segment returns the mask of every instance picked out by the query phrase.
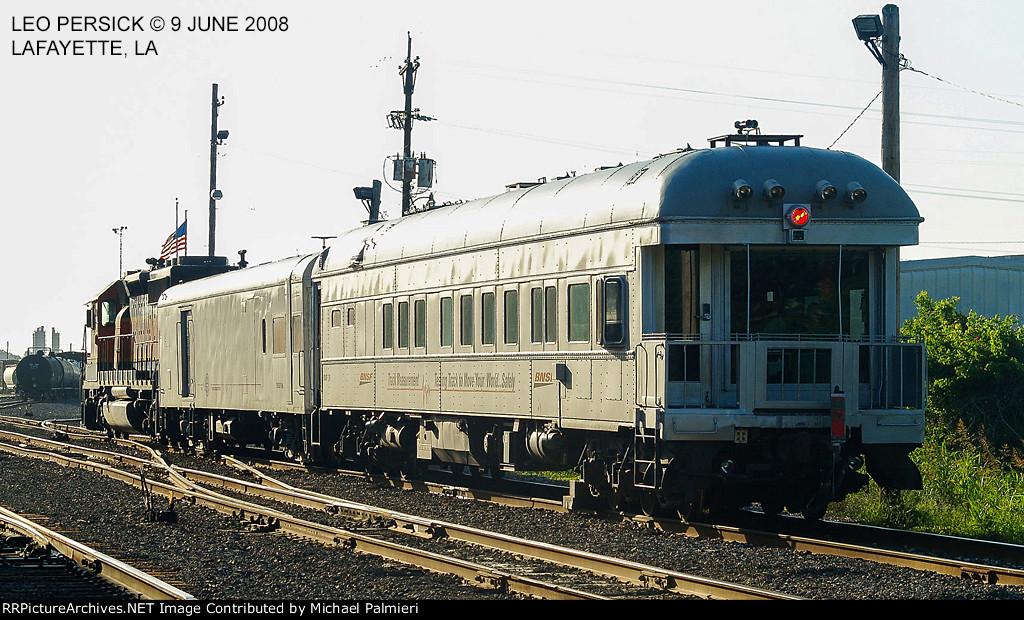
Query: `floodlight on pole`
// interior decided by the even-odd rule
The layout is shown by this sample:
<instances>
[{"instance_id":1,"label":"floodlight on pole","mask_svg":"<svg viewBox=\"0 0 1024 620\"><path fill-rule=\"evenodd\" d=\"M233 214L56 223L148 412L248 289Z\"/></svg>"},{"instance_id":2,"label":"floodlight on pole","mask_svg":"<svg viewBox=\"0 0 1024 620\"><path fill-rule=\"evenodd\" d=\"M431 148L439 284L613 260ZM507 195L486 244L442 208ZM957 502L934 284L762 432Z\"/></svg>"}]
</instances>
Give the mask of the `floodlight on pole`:
<instances>
[{"instance_id":1,"label":"floodlight on pole","mask_svg":"<svg viewBox=\"0 0 1024 620\"><path fill-rule=\"evenodd\" d=\"M856 16L852 21L855 31L858 37L865 45L884 69L888 67L877 46L877 41L883 37L883 25L880 15L870 14Z\"/></svg>"},{"instance_id":2,"label":"floodlight on pole","mask_svg":"<svg viewBox=\"0 0 1024 620\"><path fill-rule=\"evenodd\" d=\"M882 169L898 182L900 178L899 85L899 74L903 61L899 49L900 38L899 29L899 8L893 4L886 4L882 10L882 15L859 15L852 20L856 34L869 50L882 67L882 162Z\"/></svg>"}]
</instances>

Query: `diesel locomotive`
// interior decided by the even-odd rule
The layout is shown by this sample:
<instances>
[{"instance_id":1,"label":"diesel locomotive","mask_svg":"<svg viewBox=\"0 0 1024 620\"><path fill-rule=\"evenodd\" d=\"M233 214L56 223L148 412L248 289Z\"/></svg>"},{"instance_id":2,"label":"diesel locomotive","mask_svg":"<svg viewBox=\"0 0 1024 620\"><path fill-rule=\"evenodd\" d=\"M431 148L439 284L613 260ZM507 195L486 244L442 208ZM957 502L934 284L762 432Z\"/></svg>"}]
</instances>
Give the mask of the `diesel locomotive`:
<instances>
[{"instance_id":1,"label":"diesel locomotive","mask_svg":"<svg viewBox=\"0 0 1024 620\"><path fill-rule=\"evenodd\" d=\"M570 467L580 472L573 493L617 505L634 501L648 513L673 510L686 517L758 501L770 514L785 509L813 518L871 478L886 489L921 489L921 476L908 455L925 436L924 346L899 339L899 247L917 243L920 213L899 184L874 165L854 154L799 146L800 136L744 133L713 138L709 149L685 149L587 174L516 186L492 197L433 208L351 229L319 252L245 268L216 257L180 257L114 281L90 302L87 320L92 336L83 385L83 423L118 434L139 433L202 452L255 445L315 464L351 461L406 474L437 463L499 476L508 471Z\"/></svg>"}]
</instances>

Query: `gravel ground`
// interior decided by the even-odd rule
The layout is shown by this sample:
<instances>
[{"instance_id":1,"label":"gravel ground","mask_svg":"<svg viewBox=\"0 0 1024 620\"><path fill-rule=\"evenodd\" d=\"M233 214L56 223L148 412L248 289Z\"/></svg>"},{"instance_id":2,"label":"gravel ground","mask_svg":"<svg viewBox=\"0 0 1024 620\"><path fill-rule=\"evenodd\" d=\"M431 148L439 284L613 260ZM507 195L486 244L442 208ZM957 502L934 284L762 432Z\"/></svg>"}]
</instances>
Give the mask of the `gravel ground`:
<instances>
[{"instance_id":1,"label":"gravel ground","mask_svg":"<svg viewBox=\"0 0 1024 620\"><path fill-rule=\"evenodd\" d=\"M117 555L130 562L134 558L175 571L186 590L203 599L382 599L429 600L514 598L463 585L461 581L344 550L290 540L280 535L253 532L237 521L188 504L180 506L178 524L144 524L140 492L96 475L0 453L0 503L19 512L48 515L83 541L101 541L122 551ZM714 579L735 582L809 598L835 600L876 599L1002 600L1024 598L1024 588L979 584L957 578L851 559L764 548L732 542L698 540L577 514L560 514L542 510L511 508L396 489L350 476L293 472L267 472L271 476L297 486L400 511L577 548ZM75 417L60 406L32 405L34 419ZM186 467L214 469L213 463L171 454L171 461Z\"/></svg>"}]
</instances>

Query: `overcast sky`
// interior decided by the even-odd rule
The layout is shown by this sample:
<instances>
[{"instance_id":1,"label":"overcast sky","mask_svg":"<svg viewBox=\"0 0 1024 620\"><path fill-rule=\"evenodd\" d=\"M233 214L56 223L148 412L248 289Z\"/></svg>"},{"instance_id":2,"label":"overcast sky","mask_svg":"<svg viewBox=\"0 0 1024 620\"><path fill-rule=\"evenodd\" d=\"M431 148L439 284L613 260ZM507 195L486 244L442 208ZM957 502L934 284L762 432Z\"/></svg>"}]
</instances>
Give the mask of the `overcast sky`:
<instances>
[{"instance_id":1,"label":"overcast sky","mask_svg":"<svg viewBox=\"0 0 1024 620\"><path fill-rule=\"evenodd\" d=\"M407 31L420 62L413 106L437 121L416 124L413 147L437 160L436 202L486 196L504 191L504 185L645 159L683 146L707 147L707 138L731 132L736 119L757 119L765 133L800 133L806 146L842 149L880 163L880 97L843 136L843 132L880 90L881 67L856 37L850 21L858 14L881 13L883 2L844 0L605 2L456 2L82 1L10 0L4 3L2 229L0 347L23 354L36 327L61 331L63 349L82 347L85 302L119 275L119 235L112 230L123 226L123 269L141 269L175 227L175 202L189 218L189 254L207 254L211 83L220 84L220 127L231 132L218 160L217 252L235 262L244 247L251 265L318 249L317 235L338 235L367 216L351 189L391 175L384 162L402 149L402 132L388 127L386 113L404 106L398 67L405 58ZM919 247L904 249L903 258L1024 253L1024 145L1023 2L906 0L899 2L903 53L916 71L902 71L902 182L925 218ZM134 15L145 30L132 32L58 32L58 19ZM249 24L246 16L276 18L277 32L187 32L193 18L236 16L239 31ZM120 40L120 56L88 55L32 55L29 51L73 40ZM383 211L398 214L400 194L384 187ZM151 30L156 16L165 19L162 32Z\"/></svg>"}]
</instances>

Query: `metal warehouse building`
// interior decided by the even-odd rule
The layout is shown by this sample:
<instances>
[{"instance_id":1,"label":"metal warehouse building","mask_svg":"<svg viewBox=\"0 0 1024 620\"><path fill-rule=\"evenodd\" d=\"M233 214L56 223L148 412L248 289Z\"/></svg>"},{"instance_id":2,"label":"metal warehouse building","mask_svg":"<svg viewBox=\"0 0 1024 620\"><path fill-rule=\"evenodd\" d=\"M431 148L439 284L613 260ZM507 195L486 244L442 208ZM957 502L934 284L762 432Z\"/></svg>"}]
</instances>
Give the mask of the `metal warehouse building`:
<instances>
[{"instance_id":1,"label":"metal warehouse building","mask_svg":"<svg viewBox=\"0 0 1024 620\"><path fill-rule=\"evenodd\" d=\"M902 261L900 265L901 279L901 317L905 319L916 316L917 311L914 299L923 289L935 300L956 296L960 298L959 311L966 313L972 310L983 316L1024 315L1024 255L1000 257L986 257L970 256L907 261Z\"/></svg>"}]
</instances>

